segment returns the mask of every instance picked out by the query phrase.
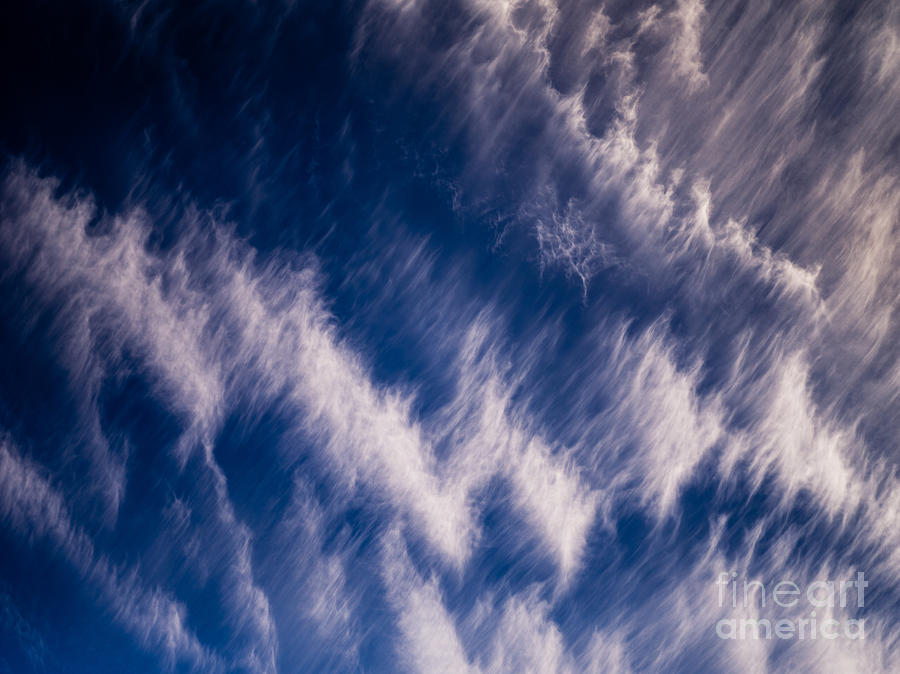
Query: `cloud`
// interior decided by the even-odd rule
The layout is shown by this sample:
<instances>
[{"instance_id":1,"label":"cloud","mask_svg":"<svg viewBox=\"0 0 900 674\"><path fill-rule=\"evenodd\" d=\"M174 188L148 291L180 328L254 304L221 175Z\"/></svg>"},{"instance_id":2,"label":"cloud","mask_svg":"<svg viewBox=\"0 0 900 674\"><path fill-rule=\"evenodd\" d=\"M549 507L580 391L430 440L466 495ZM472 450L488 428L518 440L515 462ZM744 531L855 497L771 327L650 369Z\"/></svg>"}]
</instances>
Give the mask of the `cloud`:
<instances>
[{"instance_id":1,"label":"cloud","mask_svg":"<svg viewBox=\"0 0 900 674\"><path fill-rule=\"evenodd\" d=\"M40 671L45 669L49 661L53 662L52 652L48 647L40 632L20 611L10 594L7 588L0 586L0 623L3 633L14 634L18 645L30 664L33 670Z\"/></svg>"},{"instance_id":2,"label":"cloud","mask_svg":"<svg viewBox=\"0 0 900 674\"><path fill-rule=\"evenodd\" d=\"M391 603L396 613L400 639L397 656L412 672L468 672L485 674L507 672L573 672L580 671L625 673L629 671L620 640L597 631L592 639L589 650L583 657L574 655L568 648L559 629L550 616L550 605L531 592L499 602L489 596L483 596L468 613L457 615L448 610L438 580L423 578L410 559L400 533L395 529L386 534L383 541L383 576ZM461 640L462 633L473 635L465 646Z\"/></svg>"},{"instance_id":3,"label":"cloud","mask_svg":"<svg viewBox=\"0 0 900 674\"><path fill-rule=\"evenodd\" d=\"M17 455L4 439L0 448L0 516L21 536L32 543L45 542L51 545L97 595L99 602L115 621L145 649L158 655L163 666L169 669L184 663L196 670L221 671L222 664L217 655L200 642L188 626L188 617L185 607L160 588L149 588L144 586L136 570L118 567L100 552L86 532L73 522L63 499L35 465Z\"/></svg>"},{"instance_id":4,"label":"cloud","mask_svg":"<svg viewBox=\"0 0 900 674\"><path fill-rule=\"evenodd\" d=\"M163 399L184 420L186 430L179 439L176 456L182 467L192 453L200 451L216 510L211 519L217 542L229 546L223 571L230 591L226 598L235 630L253 633L244 664L255 671L273 671L277 642L266 599L252 579L248 531L236 518L225 486L225 478L213 454L211 441L221 419L224 381L205 349L204 333L210 328L209 307L199 292L191 287L184 253L176 255L169 265L146 250L147 226L145 213L139 212L111 221L113 236L94 236L88 231L95 214L92 199L74 194L60 200L53 197L59 183L52 179L40 179L19 163L5 178L2 247L11 269L19 269L32 286L48 297L62 295L73 312L63 311L59 320L69 329L69 343L92 360L115 367L126 345L140 356L151 371ZM79 315L91 315L91 329L85 332Z\"/></svg>"},{"instance_id":5,"label":"cloud","mask_svg":"<svg viewBox=\"0 0 900 674\"><path fill-rule=\"evenodd\" d=\"M187 213L185 238L173 250L154 252L148 247L149 217L139 211L112 219L109 234L93 235L87 229L93 215L89 203L54 199L54 181L38 179L21 167L7 179L6 191L10 214L3 247L13 264L22 265L31 283L47 292L70 292L144 361L156 380L159 394L184 419L185 431L176 448L181 464L198 448L214 487L222 530L236 544L235 589L242 598L235 604L256 615L251 621L266 639L274 639L264 603L250 576L247 546L251 534L237 521L226 491L226 478L215 460L212 438L232 400L247 399L262 404L284 393L300 414L297 425L321 444L334 475L349 488L359 481L387 495L440 552L457 565L465 560L477 536L470 494L495 474L509 474L518 503L552 547L564 574L572 572L593 514L592 498L568 460L513 417L501 373L474 361L462 369L456 406L475 404L493 411L468 431L432 425L425 429L414 413L410 396L373 382L364 361L339 338L334 320L318 295L316 274L310 266L293 271L285 263L258 263L254 254L214 223L211 235L201 234L196 213ZM455 434L464 438L447 465L438 461L433 444Z\"/></svg>"},{"instance_id":6,"label":"cloud","mask_svg":"<svg viewBox=\"0 0 900 674\"><path fill-rule=\"evenodd\" d=\"M274 615L349 654L334 660L355 665L366 637L357 620L366 613L352 543L326 546L326 515L349 499L380 520L364 535L385 535L378 570L396 623L402 664L420 671L624 671L670 667L755 671L837 667L891 671L897 650L887 607L874 610L871 642L818 647L712 642L717 611L710 578L723 566L766 580L849 572L855 558L866 558L885 587L899 579L895 435L900 367L897 363L897 224L895 14L870 2L837 26L830 3L734 7L682 0L640 10L573 3L464 1L443 7L433 2L370 2L359 20L354 68L374 54L390 65L403 93L434 106L435 120L422 136L459 151L460 169L446 180L458 214L515 223L498 237L530 236L543 279L560 269L575 281L574 301L588 337L566 334L571 318L535 310L525 322L549 324L541 338L513 333L498 307L432 282L429 244L423 243L402 274L375 278L404 299L383 319L429 338L419 345L448 389L430 400L421 387L377 368L377 349L354 331L383 305L333 311L317 259L284 251L258 252L210 213L187 209L174 242L158 243L149 209L98 218L89 200L19 167L6 178L0 246L5 261L50 303L61 296L71 378L92 399L121 352L133 353L158 397L183 425L174 453L184 471L198 455L212 506L177 544L200 551L190 562L228 579L229 660L265 672L281 662ZM277 443L278 469L313 462L340 496L328 504L298 487L278 522L278 550L272 555L238 514L215 440L230 414L252 416L275 407L287 420L289 440ZM498 512L528 529L517 533L555 565L549 581L513 551L515 573L496 581L484 568L486 489L503 486ZM661 587L650 600L627 592L595 615L583 606L607 596L578 595L601 569L602 544L632 564L615 570L628 582L650 577ZM102 424L88 403L82 414L97 445L94 461L114 513L127 494L128 457L105 448ZM258 568L287 568L283 593L311 597L294 615L263 594ZM690 504L699 497L712 514L733 506L743 520L707 533ZM836 543L818 568L803 533L784 524L801 519ZM485 583L469 592L476 609L452 595L453 578L466 573ZM628 549L634 518L654 524L639 550ZM456 29L427 41L440 10ZM203 547L221 540L228 554L219 567ZM368 260L376 270L391 256L384 248ZM696 537L705 554L672 541Z\"/></svg>"},{"instance_id":7,"label":"cloud","mask_svg":"<svg viewBox=\"0 0 900 674\"><path fill-rule=\"evenodd\" d=\"M679 0L674 13L676 19L680 24L680 30L672 46L672 58L675 69L679 74L687 79L690 88L695 88L709 84L703 69L701 55L701 24L705 9L701 0Z\"/></svg>"},{"instance_id":8,"label":"cloud","mask_svg":"<svg viewBox=\"0 0 900 674\"><path fill-rule=\"evenodd\" d=\"M435 581L423 581L412 567L399 532L395 530L387 535L385 542L386 550L382 570L389 597L397 612L402 641L397 654L398 659L415 672L476 672L469 662L457 635L452 617L447 614L442 601L440 591Z\"/></svg>"},{"instance_id":9,"label":"cloud","mask_svg":"<svg viewBox=\"0 0 900 674\"><path fill-rule=\"evenodd\" d=\"M598 37L598 58L566 76L568 85L559 89L552 70L554 52L569 53L567 39L580 40L563 6L550 3L461 4L458 9L473 25L436 49L399 63L392 55L399 43L416 52L415 40L431 7L422 1L394 22L390 9L374 2L359 29L373 51L417 84L432 83L451 138L463 139L462 202L510 209L535 234L544 262L563 264L586 289L599 270L621 266L616 282L643 287L680 321L682 336L648 338L644 344L663 356L630 373L640 394L624 397L607 424L630 420L606 445L631 448L646 501L672 507L679 488L717 440L725 446L726 467L741 459L753 466L757 481L774 468L787 501L808 489L827 511L850 513L873 474L862 446L884 436L897 400L890 390L897 350L887 344L892 333L894 248L890 244L895 173L884 157L885 85L859 88L845 108L833 102L847 132L830 135L815 122L816 104L829 94L828 77L851 86L855 72L877 81L881 67L866 69L822 48L833 27L824 9L797 4L777 18L762 7L706 11L700 3L677 3L671 14L649 11L639 16L611 10ZM872 26L882 9L875 6L853 18L842 49L856 43L871 45L867 58L877 65L887 43ZM734 361L703 396L696 392L713 373L706 359L715 351L730 352ZM707 82L687 97L673 87L670 69ZM665 364L675 347L689 352L687 369ZM658 32L677 59L654 58ZM572 86L596 76L603 72L604 87ZM518 189L496 189L491 175L500 175ZM514 163L524 142L532 164ZM517 195L507 204L486 195L490 192ZM866 172L856 143L873 157ZM603 104L613 111L601 124L596 112ZM658 396L658 405L631 402ZM857 378L861 388L847 387L847 377ZM764 217L770 223L762 237L759 226ZM562 172L569 178L564 185L553 178ZM390 47L381 38L391 29ZM752 63L746 53L761 53Z\"/></svg>"}]
</instances>

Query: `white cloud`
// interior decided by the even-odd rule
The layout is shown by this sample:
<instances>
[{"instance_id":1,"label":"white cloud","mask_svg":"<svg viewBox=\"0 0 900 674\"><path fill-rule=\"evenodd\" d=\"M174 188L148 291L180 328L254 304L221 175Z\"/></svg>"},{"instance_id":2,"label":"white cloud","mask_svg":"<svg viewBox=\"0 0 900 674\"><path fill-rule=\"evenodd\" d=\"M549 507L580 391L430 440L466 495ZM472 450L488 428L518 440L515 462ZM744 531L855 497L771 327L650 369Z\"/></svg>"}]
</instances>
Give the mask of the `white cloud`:
<instances>
[{"instance_id":1,"label":"white cloud","mask_svg":"<svg viewBox=\"0 0 900 674\"><path fill-rule=\"evenodd\" d=\"M123 342L140 354L153 374L166 403L184 418L187 429L178 442L178 459L184 464L192 452L200 451L216 501L215 525L231 554L222 556L231 561L225 570L231 592L224 598L232 613L230 617L236 630L252 633L245 665L256 671L274 671L277 648L276 630L270 619L267 598L254 583L250 561L249 532L236 518L227 493L225 477L212 454L211 437L222 415L223 381L220 372L204 351L206 331L212 328L209 316L210 306L196 288L192 288L184 254L177 254L168 261L147 251L147 217L139 211L111 222L113 235L93 236L87 228L95 213L92 201L77 194L58 200L52 195L58 184L52 179L41 180L20 164L4 181L4 227L0 245L12 268L21 268L32 285L47 296L62 294L77 311L87 313L105 334L83 333L77 312L70 326L72 342L87 340L76 348L96 361L116 365Z\"/></svg>"},{"instance_id":2,"label":"white cloud","mask_svg":"<svg viewBox=\"0 0 900 674\"><path fill-rule=\"evenodd\" d=\"M344 344L317 291L316 275L310 268L292 271L280 263L262 265L253 253L212 222L213 234L201 235L197 213L188 213L185 238L172 251L154 253L146 246L149 224L140 212L114 219L109 235L92 236L86 230L92 211L82 202L67 204L51 197L53 182L36 179L21 167L7 182L7 192L21 210L15 230L2 243L15 264L23 264L33 284L50 292L74 292L125 341L137 348L158 380L161 395L186 419L187 429L178 446L181 462L199 446L219 498L219 517L240 551L247 549L250 533L237 520L227 495L226 478L216 462L211 439L228 407L230 395L257 400L286 392L300 412L297 424L323 445L334 475L351 488L357 480L383 493L451 563L462 564L478 536L470 494L494 474L508 474L520 506L550 546L565 575L574 570L593 513L592 498L569 460L512 417L510 394L497 371L482 383L478 397L463 372L457 405L475 403L482 409L493 409L499 417L484 416L446 466L437 460L433 444L458 432L454 427L423 426L412 410L413 400L408 394L374 383L362 358ZM265 638L274 641L274 629L250 574L248 551L239 553L237 590Z\"/></svg>"},{"instance_id":3,"label":"white cloud","mask_svg":"<svg viewBox=\"0 0 900 674\"><path fill-rule=\"evenodd\" d=\"M426 581L421 578L412 566L405 548L405 544L398 530L393 530L385 536L382 569L383 577L390 599L396 610L402 639L397 655L412 671L452 674L476 671L470 664L458 637L453 620L444 607L440 590L435 580Z\"/></svg>"},{"instance_id":4,"label":"white cloud","mask_svg":"<svg viewBox=\"0 0 900 674\"><path fill-rule=\"evenodd\" d=\"M691 88L696 88L708 84L708 79L703 71L703 66L701 56L701 39L702 21L705 10L702 0L678 0L674 14L676 20L680 25L677 36L672 45L672 53L671 57L678 74L686 78Z\"/></svg>"},{"instance_id":5,"label":"white cloud","mask_svg":"<svg viewBox=\"0 0 900 674\"><path fill-rule=\"evenodd\" d=\"M90 587L97 594L102 607L112 615L115 621L145 649L156 654L167 669L185 663L193 668L205 671L222 671L223 664L215 653L199 642L187 623L187 612L184 606L160 588L145 588L135 569L119 568L97 550L89 535L73 522L63 499L35 465L15 454L4 439L0 445L0 514L26 541L49 543Z\"/></svg>"}]
</instances>

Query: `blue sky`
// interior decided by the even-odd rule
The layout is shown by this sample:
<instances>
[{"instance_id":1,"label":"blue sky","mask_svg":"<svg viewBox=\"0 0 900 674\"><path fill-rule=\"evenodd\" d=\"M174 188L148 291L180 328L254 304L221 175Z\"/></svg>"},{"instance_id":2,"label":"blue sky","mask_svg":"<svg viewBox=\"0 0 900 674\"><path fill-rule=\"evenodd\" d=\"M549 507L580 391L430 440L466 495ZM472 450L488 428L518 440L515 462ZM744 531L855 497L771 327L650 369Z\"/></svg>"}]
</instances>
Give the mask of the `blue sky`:
<instances>
[{"instance_id":1,"label":"blue sky","mask_svg":"<svg viewBox=\"0 0 900 674\"><path fill-rule=\"evenodd\" d=\"M164 3L81 0L3 6L0 204L0 672L900 672L900 499L897 435L900 430L900 237L900 11L893 2L642 2L550 0L409 0ZM728 631L747 621L807 630L763 638ZM800 601L779 603L778 582L797 587ZM853 580L849 602L822 597ZM736 597L754 582L765 601Z\"/></svg>"}]
</instances>

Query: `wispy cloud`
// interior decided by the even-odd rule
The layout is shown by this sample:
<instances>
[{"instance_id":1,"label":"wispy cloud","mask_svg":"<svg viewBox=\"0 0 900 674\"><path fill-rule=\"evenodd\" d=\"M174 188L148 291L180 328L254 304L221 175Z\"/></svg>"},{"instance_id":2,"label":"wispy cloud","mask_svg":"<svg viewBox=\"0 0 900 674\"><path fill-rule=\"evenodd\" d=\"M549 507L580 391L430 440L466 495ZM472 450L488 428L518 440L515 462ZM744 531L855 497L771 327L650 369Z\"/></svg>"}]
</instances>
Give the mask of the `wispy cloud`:
<instances>
[{"instance_id":1,"label":"wispy cloud","mask_svg":"<svg viewBox=\"0 0 900 674\"><path fill-rule=\"evenodd\" d=\"M163 589L144 586L136 570L117 566L99 551L86 532L73 522L63 498L33 464L17 455L4 439L0 451L0 514L22 537L34 543L42 542L53 546L86 584L91 587L113 619L143 647L158 654L163 665L169 668L184 662L194 670L219 671L223 666L217 655L199 642L187 623L186 608Z\"/></svg>"},{"instance_id":2,"label":"wispy cloud","mask_svg":"<svg viewBox=\"0 0 900 674\"><path fill-rule=\"evenodd\" d=\"M344 241L335 200L318 217L337 221L315 254L266 241L181 193L159 221L153 182L109 215L92 198L13 159L3 181L0 209L0 281L22 290L6 303L10 335L50 334L43 357L57 365L76 420L0 451L0 515L14 537L51 547L96 594L99 606L164 666L268 672L304 667L356 669L381 658L414 671L891 671L897 667L898 633L892 622L900 579L900 502L895 446L900 385L898 298L898 14L888 3L870 2L846 11L832 2L785 5L668 0L654 4L463 0L375 0L328 16L351 33L345 99L366 99L373 129L343 123L338 142L415 155L416 179L446 193L460 232L412 235L391 177L340 158L340 188L379 202ZM763 582L848 577L864 560L878 590L868 641L819 643L718 642L713 627L722 617L776 617L772 607L731 610L716 603L714 577L726 569ZM273 105L253 126L249 164L267 153L281 75L256 74L252 106ZM174 69L151 4L125 8L130 39ZM108 397L141 387L128 398L155 420L110 421ZM138 520L146 530L124 559L141 556L143 564L127 567L108 543ZM466 227L495 227L495 249L475 252ZM421 125L399 131L377 115L388 110ZM263 441L247 440L244 429L270 418ZM256 210L261 182L256 167L245 176ZM277 11L278 30L296 30L290 8ZM856 615L832 607L819 618ZM297 632L316 645L303 653Z\"/></svg>"}]
</instances>

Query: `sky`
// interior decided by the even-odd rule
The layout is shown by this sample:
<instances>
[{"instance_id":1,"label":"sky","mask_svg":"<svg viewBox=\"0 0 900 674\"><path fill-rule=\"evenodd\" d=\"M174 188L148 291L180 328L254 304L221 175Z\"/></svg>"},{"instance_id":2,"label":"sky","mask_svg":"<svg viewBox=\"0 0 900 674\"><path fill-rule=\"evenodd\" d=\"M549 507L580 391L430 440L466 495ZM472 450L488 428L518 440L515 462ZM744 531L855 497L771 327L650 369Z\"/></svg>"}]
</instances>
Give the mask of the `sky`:
<instances>
[{"instance_id":1,"label":"sky","mask_svg":"<svg viewBox=\"0 0 900 674\"><path fill-rule=\"evenodd\" d=\"M2 5L0 140L0 673L215 672L632 673L899 672L900 661L900 5L889 0L659 0L378 0L290 1L43 0Z\"/></svg>"}]
</instances>

